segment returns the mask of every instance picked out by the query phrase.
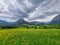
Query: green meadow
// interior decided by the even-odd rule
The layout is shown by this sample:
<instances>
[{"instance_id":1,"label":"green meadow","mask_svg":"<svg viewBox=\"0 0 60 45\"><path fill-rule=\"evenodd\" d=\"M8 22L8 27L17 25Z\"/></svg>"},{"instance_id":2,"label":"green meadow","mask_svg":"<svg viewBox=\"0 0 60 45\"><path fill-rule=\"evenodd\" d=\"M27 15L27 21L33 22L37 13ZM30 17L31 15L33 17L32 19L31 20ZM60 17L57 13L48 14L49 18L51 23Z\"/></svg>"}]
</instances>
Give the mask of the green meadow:
<instances>
[{"instance_id":1,"label":"green meadow","mask_svg":"<svg viewBox=\"0 0 60 45\"><path fill-rule=\"evenodd\" d=\"M13 29L0 29L0 45L60 45L60 29L29 29L19 28L15 28Z\"/></svg>"}]
</instances>

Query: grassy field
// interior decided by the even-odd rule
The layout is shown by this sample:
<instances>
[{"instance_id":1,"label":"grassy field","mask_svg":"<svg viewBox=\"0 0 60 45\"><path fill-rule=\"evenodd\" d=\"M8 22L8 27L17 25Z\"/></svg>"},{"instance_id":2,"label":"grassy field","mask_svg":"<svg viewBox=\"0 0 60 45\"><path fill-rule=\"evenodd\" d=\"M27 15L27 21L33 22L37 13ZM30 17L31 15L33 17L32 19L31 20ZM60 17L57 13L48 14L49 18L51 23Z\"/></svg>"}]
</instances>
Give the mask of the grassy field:
<instances>
[{"instance_id":1,"label":"grassy field","mask_svg":"<svg viewBox=\"0 0 60 45\"><path fill-rule=\"evenodd\" d=\"M0 45L60 45L60 29L26 29L17 28L13 29L0 29Z\"/></svg>"}]
</instances>

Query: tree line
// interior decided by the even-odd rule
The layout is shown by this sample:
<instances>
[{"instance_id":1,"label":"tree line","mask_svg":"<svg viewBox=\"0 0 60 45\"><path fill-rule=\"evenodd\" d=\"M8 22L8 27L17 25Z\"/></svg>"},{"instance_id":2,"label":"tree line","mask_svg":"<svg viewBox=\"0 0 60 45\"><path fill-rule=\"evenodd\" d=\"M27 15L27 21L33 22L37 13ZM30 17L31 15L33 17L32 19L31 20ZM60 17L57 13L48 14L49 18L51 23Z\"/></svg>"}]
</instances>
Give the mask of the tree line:
<instances>
[{"instance_id":1,"label":"tree line","mask_svg":"<svg viewBox=\"0 0 60 45\"><path fill-rule=\"evenodd\" d=\"M0 29L4 29L9 28L7 29L16 28L21 28L32 29L30 28L37 29L60 29L60 24L33 24L35 25L27 24L20 24L22 25L17 26L19 25L15 26L0 26Z\"/></svg>"},{"instance_id":2,"label":"tree line","mask_svg":"<svg viewBox=\"0 0 60 45\"><path fill-rule=\"evenodd\" d=\"M20 25L20 28L24 28L31 29L29 28L40 29L60 29L60 24L39 24L41 25L38 24L36 25Z\"/></svg>"}]
</instances>

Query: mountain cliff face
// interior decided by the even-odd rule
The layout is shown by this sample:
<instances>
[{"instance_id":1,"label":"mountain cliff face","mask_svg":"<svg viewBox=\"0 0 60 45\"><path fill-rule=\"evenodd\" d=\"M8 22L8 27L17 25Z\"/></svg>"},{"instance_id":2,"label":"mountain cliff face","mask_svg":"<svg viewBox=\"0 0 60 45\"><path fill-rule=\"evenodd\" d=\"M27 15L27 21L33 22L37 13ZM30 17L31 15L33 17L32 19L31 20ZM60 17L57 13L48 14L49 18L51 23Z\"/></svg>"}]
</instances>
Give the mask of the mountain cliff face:
<instances>
[{"instance_id":1,"label":"mountain cliff face","mask_svg":"<svg viewBox=\"0 0 60 45\"><path fill-rule=\"evenodd\" d=\"M60 15L59 15L55 17L51 22L51 24L60 24Z\"/></svg>"}]
</instances>

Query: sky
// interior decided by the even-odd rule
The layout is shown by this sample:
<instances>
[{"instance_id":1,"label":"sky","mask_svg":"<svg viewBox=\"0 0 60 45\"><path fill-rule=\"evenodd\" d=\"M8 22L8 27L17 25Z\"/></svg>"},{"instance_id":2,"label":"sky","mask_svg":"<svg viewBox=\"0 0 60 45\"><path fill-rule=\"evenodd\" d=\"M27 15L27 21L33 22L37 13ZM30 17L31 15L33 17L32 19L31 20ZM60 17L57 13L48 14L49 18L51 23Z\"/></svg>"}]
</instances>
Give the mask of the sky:
<instances>
[{"instance_id":1,"label":"sky","mask_svg":"<svg viewBox=\"0 0 60 45\"><path fill-rule=\"evenodd\" d=\"M9 22L16 22L18 20L23 19L30 22L36 21L39 22L50 22L50 21L54 19L52 18L54 18L60 14L60 0L0 0L0 20L3 20Z\"/></svg>"}]
</instances>

